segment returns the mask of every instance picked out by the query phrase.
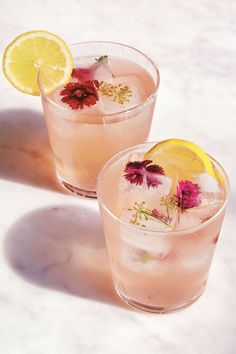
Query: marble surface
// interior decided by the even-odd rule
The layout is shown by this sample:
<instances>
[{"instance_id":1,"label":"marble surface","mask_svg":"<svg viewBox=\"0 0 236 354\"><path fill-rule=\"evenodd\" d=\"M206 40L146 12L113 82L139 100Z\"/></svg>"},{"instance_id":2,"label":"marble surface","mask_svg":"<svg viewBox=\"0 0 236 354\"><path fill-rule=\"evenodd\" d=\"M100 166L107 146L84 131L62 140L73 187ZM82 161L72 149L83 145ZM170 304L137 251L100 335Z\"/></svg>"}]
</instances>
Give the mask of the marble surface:
<instances>
[{"instance_id":1,"label":"marble surface","mask_svg":"<svg viewBox=\"0 0 236 354\"><path fill-rule=\"evenodd\" d=\"M235 237L236 177L235 160L236 122L235 118L236 104L236 2L232 0L147 0L91 1L70 0L34 1L9 0L1 3L0 24L0 47L1 53L9 41L21 32L34 29L47 29L61 36L69 43L88 40L111 40L123 42L139 48L151 56L158 64L162 77L150 140L178 137L186 138L196 142L223 164L231 179L231 198L206 290L197 303L187 309L171 315L156 315L137 312L123 305L113 291L108 260L96 201L74 197L63 192L56 182L53 163L39 99L19 93L11 87L1 74L0 117L0 330L0 353L5 354L123 354L131 352L137 354L176 353L199 354L236 354L236 299L235 295L236 285Z\"/></svg>"}]
</instances>

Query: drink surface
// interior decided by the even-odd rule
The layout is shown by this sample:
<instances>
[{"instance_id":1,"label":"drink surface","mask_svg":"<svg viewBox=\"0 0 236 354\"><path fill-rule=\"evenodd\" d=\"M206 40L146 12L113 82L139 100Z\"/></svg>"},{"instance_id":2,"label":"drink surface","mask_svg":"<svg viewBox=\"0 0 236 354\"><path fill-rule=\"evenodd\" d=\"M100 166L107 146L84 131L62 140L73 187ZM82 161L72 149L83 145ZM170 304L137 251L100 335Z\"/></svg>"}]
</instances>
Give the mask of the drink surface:
<instances>
[{"instance_id":1,"label":"drink surface","mask_svg":"<svg viewBox=\"0 0 236 354\"><path fill-rule=\"evenodd\" d=\"M171 176L165 174L165 170L160 166L156 165L150 160L145 160L145 153L141 151L135 151L124 156L110 166L106 176L102 176L104 187L100 189L106 194L105 198L106 204L115 216L124 222L129 224L138 229L153 232L160 232L181 231L195 227L200 225L214 216L222 206L226 198L226 194L224 182L217 179L205 171L198 175L194 171L188 170L189 180L179 178L181 171L175 170L173 175L173 170ZM110 201L107 193L106 186L110 186L117 191L115 198ZM217 168L212 160L216 172ZM153 172L156 166L157 172ZM217 171L219 176L221 171ZM181 195L179 189L182 188ZM161 167L160 171L157 168Z\"/></svg>"},{"instance_id":2,"label":"drink surface","mask_svg":"<svg viewBox=\"0 0 236 354\"><path fill-rule=\"evenodd\" d=\"M70 100L66 100L62 95L63 89L68 86L67 84L48 96L51 100L66 109L71 111L68 116L68 111L65 117L78 122L93 124L108 124L121 119L125 119L125 117L103 117L106 115L112 115L136 107L143 103L154 91L154 82L150 74L141 66L133 61L116 57L110 56L100 60L96 56L79 58L75 59L75 66L70 83L77 83L86 85L89 81L94 86L97 96L97 100L93 101L90 106L86 106L86 102L80 106L71 107ZM81 98L74 94L74 99ZM81 90L78 84L78 90Z\"/></svg>"},{"instance_id":3,"label":"drink surface","mask_svg":"<svg viewBox=\"0 0 236 354\"><path fill-rule=\"evenodd\" d=\"M224 214L224 210L220 211L226 199L226 185L220 170L213 160L215 177L204 171L198 175L186 169L189 180L178 180L178 171L183 177L183 170L176 170L173 176L173 170L166 167L167 174L162 170L154 166L153 160L145 164L147 151L139 150L130 152L113 162L101 174L99 178L98 192L105 234L116 288L121 297L133 305L142 308L151 308L155 311L166 312L186 306L196 300L200 295L205 287L212 258L219 235ZM179 190L181 185L182 195Z\"/></svg>"}]
</instances>

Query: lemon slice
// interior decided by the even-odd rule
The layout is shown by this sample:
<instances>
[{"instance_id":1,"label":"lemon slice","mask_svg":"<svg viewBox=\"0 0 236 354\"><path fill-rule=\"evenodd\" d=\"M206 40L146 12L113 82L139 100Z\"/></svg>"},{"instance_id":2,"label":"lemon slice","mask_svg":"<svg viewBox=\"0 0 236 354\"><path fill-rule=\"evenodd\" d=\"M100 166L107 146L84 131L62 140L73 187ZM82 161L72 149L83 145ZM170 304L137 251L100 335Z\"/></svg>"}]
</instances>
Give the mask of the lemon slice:
<instances>
[{"instance_id":1,"label":"lemon slice","mask_svg":"<svg viewBox=\"0 0 236 354\"><path fill-rule=\"evenodd\" d=\"M33 95L40 95L40 91L38 85L38 74L40 71L40 79L47 94L69 81L73 67L73 62L71 53L65 42L60 38L54 34L46 31L33 31L24 33L17 37L9 44L4 53L3 60L3 71L6 77L15 88L25 93Z\"/></svg>"},{"instance_id":2,"label":"lemon slice","mask_svg":"<svg viewBox=\"0 0 236 354\"><path fill-rule=\"evenodd\" d=\"M210 159L206 153L199 147L193 143L185 140L179 139L169 139L156 144L151 150L149 150L145 155L145 159L151 160L163 168L167 176L171 176L173 179L184 180L191 180L191 177L196 176L202 173L206 172L217 180L217 178L214 167Z\"/></svg>"}]
</instances>

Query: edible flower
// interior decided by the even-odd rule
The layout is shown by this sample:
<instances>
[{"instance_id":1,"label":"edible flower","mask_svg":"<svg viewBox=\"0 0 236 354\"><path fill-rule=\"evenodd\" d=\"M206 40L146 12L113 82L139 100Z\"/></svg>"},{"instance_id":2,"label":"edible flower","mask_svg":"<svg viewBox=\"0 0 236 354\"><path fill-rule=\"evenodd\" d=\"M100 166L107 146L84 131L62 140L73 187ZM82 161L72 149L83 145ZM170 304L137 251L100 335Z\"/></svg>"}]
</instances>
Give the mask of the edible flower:
<instances>
[{"instance_id":1,"label":"edible flower","mask_svg":"<svg viewBox=\"0 0 236 354\"><path fill-rule=\"evenodd\" d=\"M142 161L132 161L134 162L129 161L126 165L124 172L125 172L124 177L124 178L132 184L141 185L143 184L145 180L146 180L148 188L151 187L155 188L156 187L162 183L158 177L165 174L163 168L158 165L152 164L152 160L146 160Z\"/></svg>"},{"instance_id":2,"label":"edible flower","mask_svg":"<svg viewBox=\"0 0 236 354\"><path fill-rule=\"evenodd\" d=\"M85 107L89 107L95 105L98 100L98 95L97 90L99 86L99 84L97 80L89 80L81 83L79 82L72 82L65 85L63 89L60 93L61 96L65 96L60 100L63 102L69 105L72 109L76 110L77 109L81 109Z\"/></svg>"},{"instance_id":3,"label":"edible flower","mask_svg":"<svg viewBox=\"0 0 236 354\"><path fill-rule=\"evenodd\" d=\"M200 189L199 185L187 180L183 180L179 182L177 186L177 191L178 205L181 209L183 211L187 209L188 209L199 206L200 202L200 197L199 199L200 193Z\"/></svg>"},{"instance_id":4,"label":"edible flower","mask_svg":"<svg viewBox=\"0 0 236 354\"><path fill-rule=\"evenodd\" d=\"M82 68L76 67L78 68L74 68L71 75L73 79L75 79L79 81L80 82L90 81L94 79L93 78L94 70L91 68Z\"/></svg>"},{"instance_id":5,"label":"edible flower","mask_svg":"<svg viewBox=\"0 0 236 354\"><path fill-rule=\"evenodd\" d=\"M170 223L171 220L170 220L168 216L165 215L160 212L155 208L152 210L151 211L151 216L161 221L162 221L167 224Z\"/></svg>"}]
</instances>

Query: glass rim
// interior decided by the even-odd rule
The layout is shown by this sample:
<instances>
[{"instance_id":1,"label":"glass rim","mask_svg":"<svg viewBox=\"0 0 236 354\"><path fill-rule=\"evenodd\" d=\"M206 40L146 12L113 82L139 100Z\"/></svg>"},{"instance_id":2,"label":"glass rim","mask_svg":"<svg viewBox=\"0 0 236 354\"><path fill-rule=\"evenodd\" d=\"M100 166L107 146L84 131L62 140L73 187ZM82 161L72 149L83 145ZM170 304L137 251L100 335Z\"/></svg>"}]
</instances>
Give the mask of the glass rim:
<instances>
[{"instance_id":1,"label":"glass rim","mask_svg":"<svg viewBox=\"0 0 236 354\"><path fill-rule=\"evenodd\" d=\"M148 56L138 49L135 48L129 45L118 42L108 41L86 41L84 42L80 42L67 46L71 49L81 45L100 43L112 44L113 45L123 46L128 48L140 54L149 61L153 68L154 68L157 79L157 81L154 88L152 92L145 100L145 101L135 106L128 109L124 109L115 113L108 113L104 114L100 113L92 114L98 116L103 116L108 117L122 114L134 111L146 105L150 100L156 96L160 83L160 74L157 66L155 62ZM40 92L43 97L52 104L62 110L71 112L71 109L60 105L47 96L41 83L40 78L40 73L39 71L37 78L37 80ZM93 124L85 123L78 123L81 124L86 124L91 125ZM84 111L83 114L87 115L88 113ZM59 87L54 90L56 91Z\"/></svg>"},{"instance_id":2,"label":"glass rim","mask_svg":"<svg viewBox=\"0 0 236 354\"><path fill-rule=\"evenodd\" d=\"M218 211L209 219L205 221L200 224L193 227L182 229L184 230L167 230L163 231L157 230L143 230L149 234L163 236L168 234L181 237L184 234L194 233L200 229L202 229L209 224L210 224L223 212L227 205L229 198L230 185L228 176L225 170L220 163L211 156L212 155L207 154L214 163L219 167L221 172L223 172L223 176L226 183L225 189L226 197L223 203ZM119 159L123 155L127 152L132 151L136 148L152 144L155 146L156 142L146 142L146 143L135 145L121 151L114 155L108 160L100 171L97 180L96 191L98 200L101 205L112 218L129 228L134 229L134 226L128 222L121 219L112 213L108 207L104 203L99 193L98 189L99 183L102 183L100 179L103 173L109 168L111 164Z\"/></svg>"}]
</instances>

